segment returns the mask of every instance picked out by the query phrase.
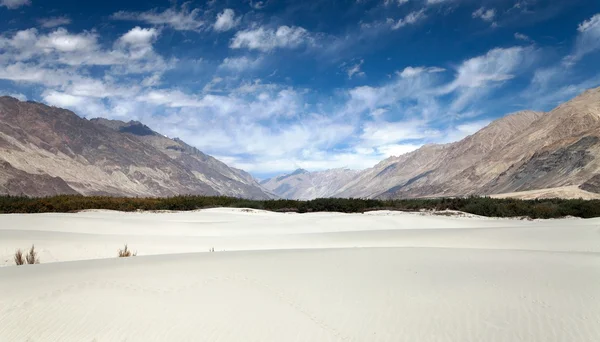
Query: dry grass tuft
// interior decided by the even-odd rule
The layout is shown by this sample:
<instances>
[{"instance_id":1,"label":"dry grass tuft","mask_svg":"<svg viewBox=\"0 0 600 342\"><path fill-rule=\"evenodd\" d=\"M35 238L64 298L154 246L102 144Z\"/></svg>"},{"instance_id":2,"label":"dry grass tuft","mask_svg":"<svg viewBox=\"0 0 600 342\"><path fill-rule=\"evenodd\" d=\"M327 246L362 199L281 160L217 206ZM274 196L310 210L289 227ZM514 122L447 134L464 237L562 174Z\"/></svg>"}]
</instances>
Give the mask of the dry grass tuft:
<instances>
[{"instance_id":1,"label":"dry grass tuft","mask_svg":"<svg viewBox=\"0 0 600 342\"><path fill-rule=\"evenodd\" d=\"M27 254L25 255L21 249L19 249L15 252L14 259L16 265L35 264L39 264L40 260L35 250L35 246L33 244L32 246Z\"/></svg>"},{"instance_id":2,"label":"dry grass tuft","mask_svg":"<svg viewBox=\"0 0 600 342\"><path fill-rule=\"evenodd\" d=\"M33 244L32 246L29 251L29 252L26 257L27 263L30 264L39 264L40 262L40 260L38 256L37 255L37 251L36 253L35 248Z\"/></svg>"},{"instance_id":3,"label":"dry grass tuft","mask_svg":"<svg viewBox=\"0 0 600 342\"><path fill-rule=\"evenodd\" d=\"M124 249L119 249L118 253L118 257L130 257L135 256L137 255L137 251L132 253L131 250L128 249L128 245L126 244L125 243Z\"/></svg>"},{"instance_id":4,"label":"dry grass tuft","mask_svg":"<svg viewBox=\"0 0 600 342\"><path fill-rule=\"evenodd\" d=\"M26 261L25 260L23 253L20 248L15 253L14 258L15 264L18 265L24 265Z\"/></svg>"}]
</instances>

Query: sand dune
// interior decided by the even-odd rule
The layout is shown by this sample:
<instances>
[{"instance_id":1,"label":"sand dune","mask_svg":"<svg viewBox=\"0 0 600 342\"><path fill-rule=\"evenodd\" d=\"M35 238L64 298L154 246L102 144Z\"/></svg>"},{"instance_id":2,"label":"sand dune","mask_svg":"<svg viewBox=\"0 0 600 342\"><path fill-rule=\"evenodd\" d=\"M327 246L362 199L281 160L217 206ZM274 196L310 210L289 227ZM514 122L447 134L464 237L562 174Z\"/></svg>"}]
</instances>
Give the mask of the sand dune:
<instances>
[{"instance_id":1,"label":"sand dune","mask_svg":"<svg viewBox=\"0 0 600 342\"><path fill-rule=\"evenodd\" d=\"M9 266L15 247L25 248L35 242L42 259L41 265L0 268L0 341L437 341L600 341L600 220L572 219L539 221L433 216L388 212L361 214L322 213L301 215L222 209L182 213L138 213L88 212L73 214L0 215L0 251L4 264ZM137 258L115 259L116 251L125 241L140 253ZM214 246L216 253L205 253Z\"/></svg>"}]
</instances>

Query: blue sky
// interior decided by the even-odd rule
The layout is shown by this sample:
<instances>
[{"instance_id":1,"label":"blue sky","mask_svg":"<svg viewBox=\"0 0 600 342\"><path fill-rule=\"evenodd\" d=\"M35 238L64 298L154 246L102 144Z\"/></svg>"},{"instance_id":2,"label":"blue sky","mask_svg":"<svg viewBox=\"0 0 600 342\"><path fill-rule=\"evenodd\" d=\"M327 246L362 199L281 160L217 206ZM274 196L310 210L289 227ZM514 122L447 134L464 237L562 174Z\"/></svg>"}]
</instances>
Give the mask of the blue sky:
<instances>
[{"instance_id":1,"label":"blue sky","mask_svg":"<svg viewBox=\"0 0 600 342\"><path fill-rule=\"evenodd\" d=\"M100 117L123 120L139 120L169 137L178 137L229 164L263 177L300 168L319 170L338 167L367 168L388 157L408 152L426 143L444 143L459 140L505 114L524 109L548 110L586 89L600 85L600 0L353 0L293 1L273 0L188 2L162 1L108 1L98 2L19 0L0 0L0 93L70 109L87 118Z\"/></svg>"}]
</instances>

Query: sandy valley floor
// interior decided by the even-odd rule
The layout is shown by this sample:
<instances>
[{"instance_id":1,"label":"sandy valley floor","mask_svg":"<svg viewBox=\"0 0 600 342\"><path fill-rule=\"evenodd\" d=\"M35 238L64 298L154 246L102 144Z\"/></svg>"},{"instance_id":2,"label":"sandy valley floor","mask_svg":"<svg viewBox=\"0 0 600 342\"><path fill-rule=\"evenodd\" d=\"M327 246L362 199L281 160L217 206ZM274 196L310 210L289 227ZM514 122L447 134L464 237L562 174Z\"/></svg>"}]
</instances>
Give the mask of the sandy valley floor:
<instances>
[{"instance_id":1,"label":"sandy valley floor","mask_svg":"<svg viewBox=\"0 0 600 342\"><path fill-rule=\"evenodd\" d=\"M360 214L283 214L235 209L213 209L193 212L167 213L122 213L103 211L66 214L0 215L0 273L0 341L390 341L541 341L600 341L600 220L570 219L539 221L437 216L391 212ZM34 243L42 260L40 265L13 267L12 257L16 248L27 248ZM138 252L138 258L116 258L117 250L125 243Z\"/></svg>"}]
</instances>

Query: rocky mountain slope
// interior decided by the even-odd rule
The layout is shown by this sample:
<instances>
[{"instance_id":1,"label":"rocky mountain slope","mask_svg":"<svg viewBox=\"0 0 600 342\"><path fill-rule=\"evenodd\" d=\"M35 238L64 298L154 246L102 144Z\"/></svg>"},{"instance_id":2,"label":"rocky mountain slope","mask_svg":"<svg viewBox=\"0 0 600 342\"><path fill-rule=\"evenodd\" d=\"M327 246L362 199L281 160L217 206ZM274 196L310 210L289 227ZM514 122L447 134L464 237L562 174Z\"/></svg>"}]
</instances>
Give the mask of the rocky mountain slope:
<instances>
[{"instance_id":1,"label":"rocky mountain slope","mask_svg":"<svg viewBox=\"0 0 600 342\"><path fill-rule=\"evenodd\" d=\"M207 195L223 195L250 198L265 199L271 197L245 172L232 168L177 139L166 138L138 122L111 121L102 119L86 120L69 111L32 102L22 102L10 97L0 97L0 194L21 194L39 196L63 193L78 193L88 195L166 196L184 194Z\"/></svg>"},{"instance_id":2,"label":"rocky mountain slope","mask_svg":"<svg viewBox=\"0 0 600 342\"><path fill-rule=\"evenodd\" d=\"M171 139L164 136L152 130L148 127L139 122L134 121L128 122L98 118L90 121L106 126L118 132L127 133L134 135L142 141L150 145L179 163L192 172L197 179L207 184L219 193L227 196L251 198L268 198L260 186L253 177L244 171L230 167L213 157L205 154L196 148L189 145L177 138Z\"/></svg>"},{"instance_id":3,"label":"rocky mountain slope","mask_svg":"<svg viewBox=\"0 0 600 342\"><path fill-rule=\"evenodd\" d=\"M384 192L391 193L420 187L416 196L425 196L440 191L446 191L443 188L448 180L467 168L478 163L493 150L504 146L510 139L541 117L544 113L528 111L524 111L509 115L493 122L474 134L454 143L439 145L430 144L410 153L397 157L388 158L374 167L364 171L338 193L339 196L348 197L376 197ZM434 188L439 185L442 189Z\"/></svg>"},{"instance_id":4,"label":"rocky mountain slope","mask_svg":"<svg viewBox=\"0 0 600 342\"><path fill-rule=\"evenodd\" d=\"M486 195L575 186L587 191L596 191L600 169L600 88L590 90L547 113L526 111L513 114L495 121L478 132L458 142L442 145L427 145L411 153L398 157L389 158L372 168L362 171L355 179L333 196L351 197L399 198L442 196Z\"/></svg>"},{"instance_id":5,"label":"rocky mountain slope","mask_svg":"<svg viewBox=\"0 0 600 342\"><path fill-rule=\"evenodd\" d=\"M306 200L317 198L327 197L339 191L347 182L351 180L357 175L358 171L342 168L316 172L309 172L303 169L299 169L289 174L279 176L264 180L260 182L262 186L282 198Z\"/></svg>"}]
</instances>

